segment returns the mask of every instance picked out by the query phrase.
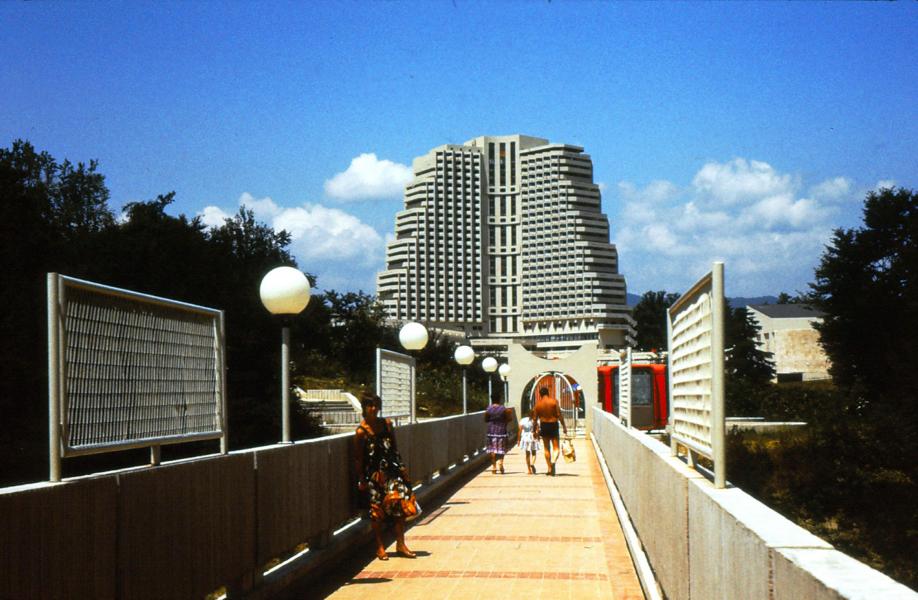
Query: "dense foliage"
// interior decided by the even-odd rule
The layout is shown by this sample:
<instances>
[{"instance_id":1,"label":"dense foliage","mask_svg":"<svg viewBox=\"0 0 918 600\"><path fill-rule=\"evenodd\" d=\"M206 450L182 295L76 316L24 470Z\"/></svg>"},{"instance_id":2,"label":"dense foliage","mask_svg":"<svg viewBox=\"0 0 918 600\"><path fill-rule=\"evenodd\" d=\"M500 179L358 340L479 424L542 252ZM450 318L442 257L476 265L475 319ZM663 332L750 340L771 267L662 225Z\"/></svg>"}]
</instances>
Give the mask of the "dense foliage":
<instances>
[{"instance_id":1,"label":"dense foliage","mask_svg":"<svg viewBox=\"0 0 918 600\"><path fill-rule=\"evenodd\" d=\"M837 230L818 267L809 300L815 306L826 313L823 323L817 327L824 348L831 362L831 374L838 385L847 391L846 402L839 408L849 417L861 420L886 440L889 457L917 476L913 458L918 455L918 372L908 357L918 343L918 193L900 188L871 192L865 199L862 228Z\"/></svg>"},{"instance_id":2,"label":"dense foliage","mask_svg":"<svg viewBox=\"0 0 918 600\"><path fill-rule=\"evenodd\" d=\"M636 322L637 336L637 344L636 349L648 351L653 350L662 350L666 348L667 344L666 310L680 298L678 294L661 291L648 291L643 294L639 302L635 305L632 315Z\"/></svg>"}]
</instances>

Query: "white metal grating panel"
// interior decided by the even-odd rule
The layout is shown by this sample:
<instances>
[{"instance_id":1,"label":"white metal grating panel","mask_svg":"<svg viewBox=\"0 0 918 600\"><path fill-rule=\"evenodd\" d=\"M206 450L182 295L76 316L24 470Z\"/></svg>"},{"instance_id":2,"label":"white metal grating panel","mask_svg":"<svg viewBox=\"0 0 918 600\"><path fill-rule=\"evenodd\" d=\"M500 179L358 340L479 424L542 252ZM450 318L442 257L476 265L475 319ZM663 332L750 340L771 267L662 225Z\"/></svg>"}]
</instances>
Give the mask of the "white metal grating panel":
<instances>
[{"instance_id":1,"label":"white metal grating panel","mask_svg":"<svg viewBox=\"0 0 918 600\"><path fill-rule=\"evenodd\" d=\"M137 447L224 437L224 359L221 311L155 297L52 274L57 292L50 305L57 310L57 336L49 335L51 349L60 359L55 374L62 456L71 456Z\"/></svg>"},{"instance_id":2,"label":"white metal grating panel","mask_svg":"<svg viewBox=\"0 0 918 600\"><path fill-rule=\"evenodd\" d=\"M626 425L630 425L631 421L631 408L632 356L630 348L626 348L625 352L621 355L619 371L619 419Z\"/></svg>"},{"instance_id":3,"label":"white metal grating panel","mask_svg":"<svg viewBox=\"0 0 918 600\"><path fill-rule=\"evenodd\" d=\"M715 463L715 483L721 488L725 483L723 381L723 325L724 319L723 278L723 263L715 263L712 272L700 280L668 310L668 337L671 410L670 424L673 443L683 445L693 451L710 458Z\"/></svg>"},{"instance_id":4,"label":"white metal grating panel","mask_svg":"<svg viewBox=\"0 0 918 600\"><path fill-rule=\"evenodd\" d=\"M383 401L382 414L388 418L408 418L414 421L415 377L415 359L407 355L383 349L377 349L377 362L376 366L377 378L377 392Z\"/></svg>"}]
</instances>

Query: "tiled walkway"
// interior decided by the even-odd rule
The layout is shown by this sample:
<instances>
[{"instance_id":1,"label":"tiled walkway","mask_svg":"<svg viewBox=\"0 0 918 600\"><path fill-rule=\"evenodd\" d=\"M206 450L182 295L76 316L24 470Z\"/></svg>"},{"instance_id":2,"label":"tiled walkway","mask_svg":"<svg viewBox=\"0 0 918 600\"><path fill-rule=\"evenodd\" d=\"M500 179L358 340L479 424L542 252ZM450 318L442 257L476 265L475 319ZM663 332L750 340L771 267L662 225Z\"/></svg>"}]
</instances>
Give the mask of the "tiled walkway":
<instances>
[{"instance_id":1,"label":"tiled walkway","mask_svg":"<svg viewBox=\"0 0 918 600\"><path fill-rule=\"evenodd\" d=\"M505 459L505 475L493 475L489 469L479 474L411 526L406 537L410 547L419 554L415 560L398 557L393 543L388 549L391 554L388 561L373 560L329 597L334 599L383 598L438 600L442 598L480 600L489 598L566 599L610 598L615 599L638 599L644 597L591 444L581 438L575 441L578 462L568 464L559 459L556 477L546 477L544 459L540 457L537 475L526 474L524 458L516 448Z\"/></svg>"}]
</instances>

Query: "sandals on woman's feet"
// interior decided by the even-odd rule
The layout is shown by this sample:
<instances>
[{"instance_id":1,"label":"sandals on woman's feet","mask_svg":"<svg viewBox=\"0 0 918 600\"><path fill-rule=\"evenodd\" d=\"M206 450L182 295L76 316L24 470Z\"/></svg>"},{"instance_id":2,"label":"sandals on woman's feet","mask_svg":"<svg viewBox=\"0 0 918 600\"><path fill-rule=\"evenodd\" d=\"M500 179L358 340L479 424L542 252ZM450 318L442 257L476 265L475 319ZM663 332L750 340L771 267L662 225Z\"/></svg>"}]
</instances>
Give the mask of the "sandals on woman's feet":
<instances>
[{"instance_id":1,"label":"sandals on woman's feet","mask_svg":"<svg viewBox=\"0 0 918 600\"><path fill-rule=\"evenodd\" d=\"M500 469L500 473L503 474L505 473L504 466L501 464L499 468Z\"/></svg>"},{"instance_id":2,"label":"sandals on woman's feet","mask_svg":"<svg viewBox=\"0 0 918 600\"><path fill-rule=\"evenodd\" d=\"M382 561L386 561L389 559L388 555L385 550L381 549L377 549L376 554L377 558Z\"/></svg>"},{"instance_id":3,"label":"sandals on woman's feet","mask_svg":"<svg viewBox=\"0 0 918 600\"><path fill-rule=\"evenodd\" d=\"M398 554L406 558L416 558L416 554L410 550L406 547L400 548L397 547Z\"/></svg>"}]
</instances>

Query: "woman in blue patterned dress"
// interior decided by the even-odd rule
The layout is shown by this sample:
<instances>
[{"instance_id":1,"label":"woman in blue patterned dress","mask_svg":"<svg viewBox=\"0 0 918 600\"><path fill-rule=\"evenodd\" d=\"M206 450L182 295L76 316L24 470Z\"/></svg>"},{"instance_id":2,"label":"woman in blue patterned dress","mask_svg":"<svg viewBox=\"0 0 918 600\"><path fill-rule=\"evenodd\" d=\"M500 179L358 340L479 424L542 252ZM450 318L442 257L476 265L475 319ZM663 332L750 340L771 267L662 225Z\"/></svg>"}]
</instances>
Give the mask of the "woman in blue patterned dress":
<instances>
[{"instance_id":1,"label":"woman in blue patterned dress","mask_svg":"<svg viewBox=\"0 0 918 600\"><path fill-rule=\"evenodd\" d=\"M492 472L496 474L498 467L501 474L505 473L503 464L504 456L507 452L508 440L507 426L512 418L512 410L503 406L503 401L499 389L492 392L491 404L485 411L485 420L487 424L487 450L490 456Z\"/></svg>"}]
</instances>

